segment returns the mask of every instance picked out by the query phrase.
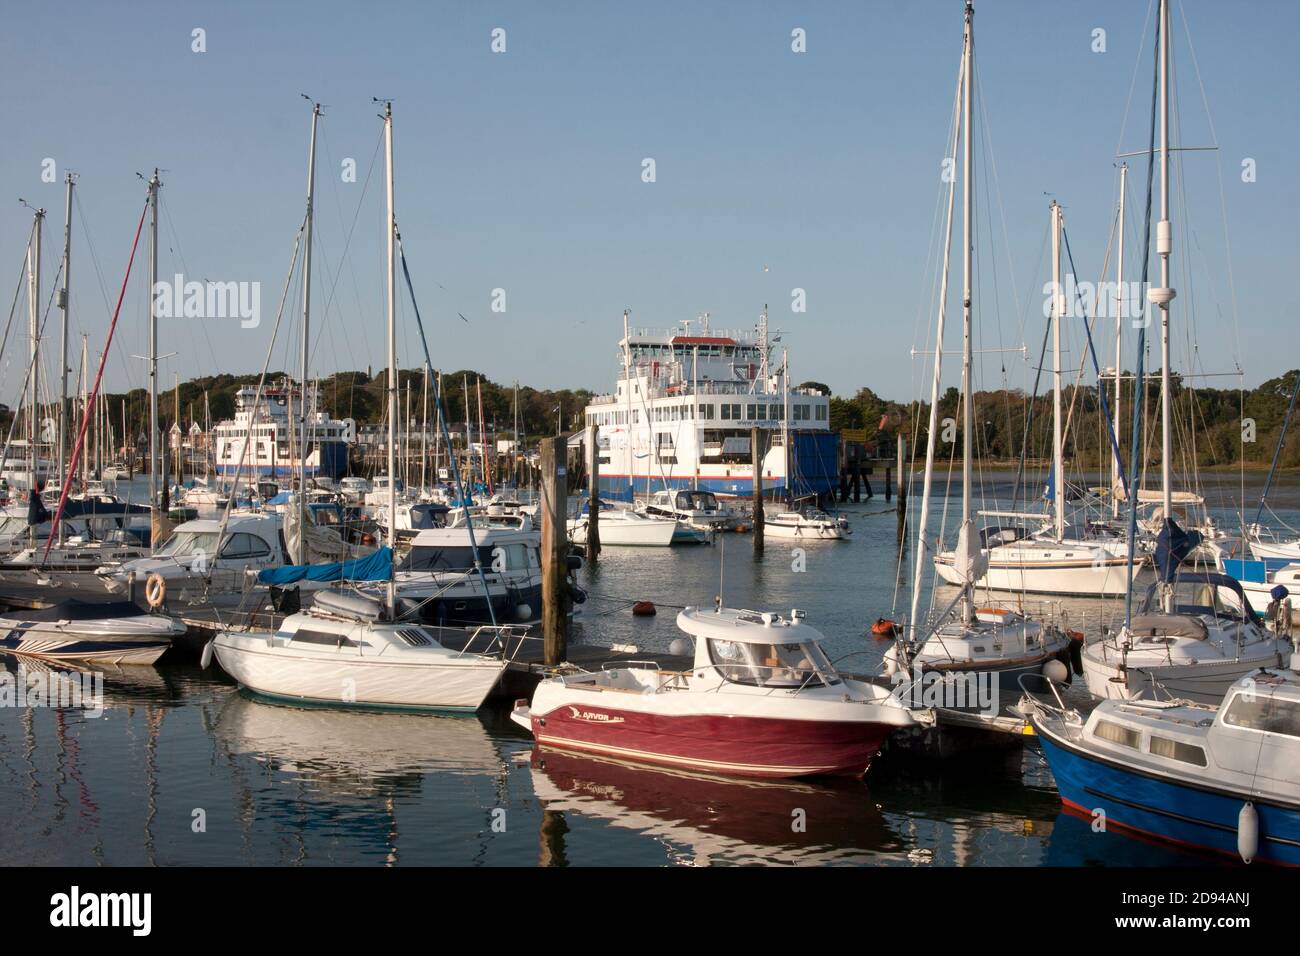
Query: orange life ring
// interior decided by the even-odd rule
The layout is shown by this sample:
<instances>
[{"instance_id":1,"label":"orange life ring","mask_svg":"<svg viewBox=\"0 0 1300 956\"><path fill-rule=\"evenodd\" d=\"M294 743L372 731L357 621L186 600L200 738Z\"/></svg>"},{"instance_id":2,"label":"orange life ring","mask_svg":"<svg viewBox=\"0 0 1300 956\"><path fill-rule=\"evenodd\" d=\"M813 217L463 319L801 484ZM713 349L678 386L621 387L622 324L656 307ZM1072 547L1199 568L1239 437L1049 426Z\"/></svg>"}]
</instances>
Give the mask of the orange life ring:
<instances>
[{"instance_id":1,"label":"orange life ring","mask_svg":"<svg viewBox=\"0 0 1300 956\"><path fill-rule=\"evenodd\" d=\"M155 572L146 579L145 590L146 603L153 609L159 609L164 603L167 589L165 579L159 574Z\"/></svg>"}]
</instances>

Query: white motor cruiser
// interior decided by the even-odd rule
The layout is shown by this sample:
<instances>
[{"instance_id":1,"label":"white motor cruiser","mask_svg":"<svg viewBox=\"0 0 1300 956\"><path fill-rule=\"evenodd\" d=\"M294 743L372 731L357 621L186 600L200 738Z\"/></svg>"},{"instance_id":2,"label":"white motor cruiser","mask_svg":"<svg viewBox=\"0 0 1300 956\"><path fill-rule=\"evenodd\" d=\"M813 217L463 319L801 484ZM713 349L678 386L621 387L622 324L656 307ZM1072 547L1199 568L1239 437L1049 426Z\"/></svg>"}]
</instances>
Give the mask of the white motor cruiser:
<instances>
[{"instance_id":1,"label":"white motor cruiser","mask_svg":"<svg viewBox=\"0 0 1300 956\"><path fill-rule=\"evenodd\" d=\"M801 540L846 540L851 532L845 520L833 517L819 510L807 510L800 512L783 512L764 520L764 535L774 538L785 538Z\"/></svg>"},{"instance_id":2,"label":"white motor cruiser","mask_svg":"<svg viewBox=\"0 0 1300 956\"><path fill-rule=\"evenodd\" d=\"M611 504L602 502L599 507L598 530L601 546L633 546L666 547L672 545L679 523L672 518L660 517L627 509L614 508ZM570 539L576 543L586 544L591 511L585 502L578 516L568 519L568 531Z\"/></svg>"},{"instance_id":3,"label":"white motor cruiser","mask_svg":"<svg viewBox=\"0 0 1300 956\"><path fill-rule=\"evenodd\" d=\"M479 709L507 666L506 648L515 634L509 626L466 632L427 629L416 623L388 619L381 601L354 593L325 590L316 592L312 608L289 616L273 631L227 630L217 634L210 646L219 663L242 687L269 697L319 704L468 712ZM467 650L487 632L494 638L487 653ZM458 635L456 644L444 644L450 635ZM205 648L204 662L211 660Z\"/></svg>"}]
</instances>

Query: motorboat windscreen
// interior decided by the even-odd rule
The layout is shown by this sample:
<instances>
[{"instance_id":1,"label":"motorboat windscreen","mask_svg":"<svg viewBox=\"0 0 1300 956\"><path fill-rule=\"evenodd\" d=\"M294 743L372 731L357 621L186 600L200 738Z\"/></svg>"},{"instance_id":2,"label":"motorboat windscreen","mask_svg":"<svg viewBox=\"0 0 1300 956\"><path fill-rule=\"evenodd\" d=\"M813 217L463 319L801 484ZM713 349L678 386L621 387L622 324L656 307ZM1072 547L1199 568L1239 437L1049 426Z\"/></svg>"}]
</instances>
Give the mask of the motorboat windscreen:
<instances>
[{"instance_id":1,"label":"motorboat windscreen","mask_svg":"<svg viewBox=\"0 0 1300 956\"><path fill-rule=\"evenodd\" d=\"M840 683L839 676L816 642L781 644L770 644L708 639L709 656L717 671L725 680L735 683L767 687L831 686Z\"/></svg>"}]
</instances>

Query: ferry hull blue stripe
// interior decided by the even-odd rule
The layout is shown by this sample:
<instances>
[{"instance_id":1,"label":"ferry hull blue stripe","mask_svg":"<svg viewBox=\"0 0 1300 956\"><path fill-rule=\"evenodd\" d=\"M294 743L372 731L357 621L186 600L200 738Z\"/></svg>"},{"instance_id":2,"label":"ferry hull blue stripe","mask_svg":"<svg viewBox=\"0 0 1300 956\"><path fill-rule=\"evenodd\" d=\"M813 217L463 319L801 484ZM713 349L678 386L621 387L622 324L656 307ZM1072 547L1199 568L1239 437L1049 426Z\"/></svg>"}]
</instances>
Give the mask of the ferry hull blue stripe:
<instances>
[{"instance_id":1,"label":"ferry hull blue stripe","mask_svg":"<svg viewBox=\"0 0 1300 956\"><path fill-rule=\"evenodd\" d=\"M1088 812L1103 810L1107 821L1166 840L1237 857L1237 817L1245 799L1212 793L1123 769L1081 755L1054 742L1047 734L1038 736L1063 800ZM1255 803L1259 819L1260 841L1257 860L1288 865L1300 865L1300 810Z\"/></svg>"}]
</instances>

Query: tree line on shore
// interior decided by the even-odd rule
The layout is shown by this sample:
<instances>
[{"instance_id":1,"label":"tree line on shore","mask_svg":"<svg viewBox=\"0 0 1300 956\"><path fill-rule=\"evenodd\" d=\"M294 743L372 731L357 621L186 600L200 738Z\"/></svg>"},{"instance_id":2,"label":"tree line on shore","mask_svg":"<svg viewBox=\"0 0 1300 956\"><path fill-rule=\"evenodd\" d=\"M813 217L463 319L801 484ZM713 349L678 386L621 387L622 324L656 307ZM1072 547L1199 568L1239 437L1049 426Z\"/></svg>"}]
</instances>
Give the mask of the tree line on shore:
<instances>
[{"instance_id":1,"label":"tree line on shore","mask_svg":"<svg viewBox=\"0 0 1300 956\"><path fill-rule=\"evenodd\" d=\"M1173 378L1174 457L1180 466L1213 467L1240 463L1266 467L1272 459L1300 370L1293 370L1250 389L1195 388ZM982 460L1049 459L1052 440L1052 397L1049 391L1033 396L1020 389L978 391L973 398L974 444ZM830 427L834 430L865 430L868 445L893 446L895 435L907 438L916 458L923 454L929 415L929 402L896 402L863 387L850 397L830 397ZM442 375L442 399L452 428L466 419L468 387L469 417L478 428L480 386L483 420L489 428L508 434L515 428L516 388L513 383L498 383L467 369ZM1065 455L1076 467L1093 468L1110 461L1111 435L1106 423L1115 410L1102 402L1097 386L1080 385L1065 390L1062 405L1070 424ZM520 383L516 394L520 432L533 439L580 427L593 392L586 389L537 389ZM386 404L386 373L349 370L318 379L322 407L338 418L351 418L362 425L382 422ZM237 390L257 384L257 374L220 374L196 378L178 385L181 427L204 423L204 398L213 424L233 417ZM148 410L146 390L140 388L105 396L114 435L120 432L124 400L128 432L138 440L145 432ZM962 447L960 391L950 387L939 400L939 453L945 458ZM1160 383L1150 381L1143 396L1143 457L1148 464L1160 460ZM421 368L399 372L399 407L404 417L408 404L417 427L423 416L424 378ZM1124 382L1119 443L1125 462L1130 452L1134 382ZM1291 427L1278 465L1300 469L1300 429ZM159 397L160 426L165 432L175 421L176 395L170 390ZM13 412L0 405L0 425L7 433ZM825 385L808 381L802 385L831 393ZM268 384L278 381L284 373L268 375ZM1113 401L1109 384L1105 402Z\"/></svg>"}]
</instances>

